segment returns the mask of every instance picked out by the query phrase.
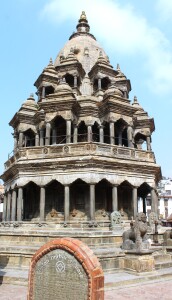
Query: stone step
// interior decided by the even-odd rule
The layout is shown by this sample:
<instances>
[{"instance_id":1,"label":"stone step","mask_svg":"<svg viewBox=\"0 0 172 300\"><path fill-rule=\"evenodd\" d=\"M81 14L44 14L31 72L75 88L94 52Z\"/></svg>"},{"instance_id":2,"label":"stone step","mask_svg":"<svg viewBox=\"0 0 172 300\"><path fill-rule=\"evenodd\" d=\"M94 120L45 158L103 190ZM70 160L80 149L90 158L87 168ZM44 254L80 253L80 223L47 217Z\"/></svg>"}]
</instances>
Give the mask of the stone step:
<instances>
[{"instance_id":1,"label":"stone step","mask_svg":"<svg viewBox=\"0 0 172 300\"><path fill-rule=\"evenodd\" d=\"M172 266L172 260L168 261L156 262L155 265L155 269L158 270L158 269L171 268Z\"/></svg>"},{"instance_id":2,"label":"stone step","mask_svg":"<svg viewBox=\"0 0 172 300\"><path fill-rule=\"evenodd\" d=\"M13 269L7 268L0 268L0 283L11 284L22 285L26 285L27 287L28 281L28 268L24 269L14 268Z\"/></svg>"},{"instance_id":3,"label":"stone step","mask_svg":"<svg viewBox=\"0 0 172 300\"><path fill-rule=\"evenodd\" d=\"M156 263L161 262L170 261L171 259L171 255L169 254L163 253L165 254L161 253L163 254L155 254L153 255L155 260L155 263L158 262Z\"/></svg>"}]
</instances>

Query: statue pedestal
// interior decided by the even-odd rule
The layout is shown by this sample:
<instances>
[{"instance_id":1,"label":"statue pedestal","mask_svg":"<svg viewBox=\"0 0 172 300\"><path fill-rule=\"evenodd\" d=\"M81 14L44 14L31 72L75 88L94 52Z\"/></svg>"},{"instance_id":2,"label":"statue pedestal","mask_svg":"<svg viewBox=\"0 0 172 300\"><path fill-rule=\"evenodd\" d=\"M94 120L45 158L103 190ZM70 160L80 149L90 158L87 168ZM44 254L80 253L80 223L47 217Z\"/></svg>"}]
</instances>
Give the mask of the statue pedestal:
<instances>
[{"instance_id":1,"label":"statue pedestal","mask_svg":"<svg viewBox=\"0 0 172 300\"><path fill-rule=\"evenodd\" d=\"M151 254L153 253L150 251L144 251L140 252L132 251L125 251L126 255L124 259L124 269L127 271L136 273L141 274L145 272L150 272L155 271L155 263L154 258Z\"/></svg>"}]
</instances>

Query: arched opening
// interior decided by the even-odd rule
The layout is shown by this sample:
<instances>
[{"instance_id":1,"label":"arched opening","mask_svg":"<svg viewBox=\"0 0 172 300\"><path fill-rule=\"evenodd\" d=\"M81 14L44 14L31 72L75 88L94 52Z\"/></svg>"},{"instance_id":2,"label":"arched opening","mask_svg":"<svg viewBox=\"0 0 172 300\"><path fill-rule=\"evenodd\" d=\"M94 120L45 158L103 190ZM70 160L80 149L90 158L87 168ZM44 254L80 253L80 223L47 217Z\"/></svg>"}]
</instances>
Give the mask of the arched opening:
<instances>
[{"instance_id":1,"label":"arched opening","mask_svg":"<svg viewBox=\"0 0 172 300\"><path fill-rule=\"evenodd\" d=\"M87 142L87 126L86 126L84 121L81 121L78 127L78 142Z\"/></svg>"},{"instance_id":2,"label":"arched opening","mask_svg":"<svg viewBox=\"0 0 172 300\"><path fill-rule=\"evenodd\" d=\"M97 142L99 142L99 126L97 122L96 121L92 127L92 141Z\"/></svg>"},{"instance_id":3,"label":"arched opening","mask_svg":"<svg viewBox=\"0 0 172 300\"><path fill-rule=\"evenodd\" d=\"M82 180L81 179L77 179L76 181L71 184L70 189L70 200L71 198L70 205L70 218L73 220L78 219L82 219L87 220L87 216L89 215L89 185Z\"/></svg>"},{"instance_id":4,"label":"arched opening","mask_svg":"<svg viewBox=\"0 0 172 300\"><path fill-rule=\"evenodd\" d=\"M70 74L66 74L64 77L66 81L66 82L69 86L73 88L74 86L74 76L73 76Z\"/></svg>"},{"instance_id":5,"label":"arched opening","mask_svg":"<svg viewBox=\"0 0 172 300\"><path fill-rule=\"evenodd\" d=\"M46 186L46 195L45 200L46 198L45 205L45 219L48 220L54 221L55 220L63 220L64 218L64 186L60 183L54 180Z\"/></svg>"},{"instance_id":6,"label":"arched opening","mask_svg":"<svg viewBox=\"0 0 172 300\"><path fill-rule=\"evenodd\" d=\"M101 79L101 87L103 91L104 89L104 91L108 89L108 87L111 82L109 78L107 77L105 77Z\"/></svg>"},{"instance_id":7,"label":"arched opening","mask_svg":"<svg viewBox=\"0 0 172 300\"><path fill-rule=\"evenodd\" d=\"M120 146L124 146L128 147L127 129L127 124L123 119L119 119L115 124L115 144Z\"/></svg>"},{"instance_id":8,"label":"arched opening","mask_svg":"<svg viewBox=\"0 0 172 300\"><path fill-rule=\"evenodd\" d=\"M45 97L49 95L54 93L54 88L51 86L46 86L45 89Z\"/></svg>"},{"instance_id":9,"label":"arched opening","mask_svg":"<svg viewBox=\"0 0 172 300\"><path fill-rule=\"evenodd\" d=\"M31 147L35 146L35 133L30 129L29 129L25 131L24 134L24 147Z\"/></svg>"},{"instance_id":10,"label":"arched opening","mask_svg":"<svg viewBox=\"0 0 172 300\"><path fill-rule=\"evenodd\" d=\"M112 187L110 183L106 180L104 179L95 185L95 214L96 218L106 219L109 220L109 215L112 211Z\"/></svg>"},{"instance_id":11,"label":"arched opening","mask_svg":"<svg viewBox=\"0 0 172 300\"><path fill-rule=\"evenodd\" d=\"M60 116L58 116L53 120L52 125L52 133L51 137L50 144L62 144L66 143L66 120L62 117Z\"/></svg>"},{"instance_id":12,"label":"arched opening","mask_svg":"<svg viewBox=\"0 0 172 300\"><path fill-rule=\"evenodd\" d=\"M38 220L40 215L40 187L35 184L36 183L30 182L23 188L23 220Z\"/></svg>"},{"instance_id":13,"label":"arched opening","mask_svg":"<svg viewBox=\"0 0 172 300\"><path fill-rule=\"evenodd\" d=\"M146 150L147 149L146 140L146 136L138 132L135 136L134 138L135 148L142 150Z\"/></svg>"},{"instance_id":14,"label":"arched opening","mask_svg":"<svg viewBox=\"0 0 172 300\"><path fill-rule=\"evenodd\" d=\"M151 196L147 197L148 195L149 193L150 195L151 190L150 186L146 183L144 183L138 187L137 193L138 197L138 211L140 212L144 212L146 214L151 212Z\"/></svg>"},{"instance_id":15,"label":"arched opening","mask_svg":"<svg viewBox=\"0 0 172 300\"><path fill-rule=\"evenodd\" d=\"M110 144L110 132L109 123L105 122L103 123L104 129L104 143Z\"/></svg>"},{"instance_id":16,"label":"arched opening","mask_svg":"<svg viewBox=\"0 0 172 300\"><path fill-rule=\"evenodd\" d=\"M127 181L123 181L118 187L118 209L122 211L127 215L130 220L134 215L134 214L132 202L132 185Z\"/></svg>"}]
</instances>

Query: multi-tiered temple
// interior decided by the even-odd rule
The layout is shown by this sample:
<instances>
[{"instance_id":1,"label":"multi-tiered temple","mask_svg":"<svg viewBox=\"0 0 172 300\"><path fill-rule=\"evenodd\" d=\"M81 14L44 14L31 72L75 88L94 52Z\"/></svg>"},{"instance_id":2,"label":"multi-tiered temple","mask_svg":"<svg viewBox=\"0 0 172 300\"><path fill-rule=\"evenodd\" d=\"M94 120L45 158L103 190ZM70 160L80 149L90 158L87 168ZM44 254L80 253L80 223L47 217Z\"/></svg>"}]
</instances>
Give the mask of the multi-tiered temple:
<instances>
[{"instance_id":1,"label":"multi-tiered temple","mask_svg":"<svg viewBox=\"0 0 172 300\"><path fill-rule=\"evenodd\" d=\"M90 32L90 28L84 11L79 20L76 33L72 34L67 43L57 56L53 64L52 58L48 65L39 76L35 83L39 100L35 101L33 94L26 100L10 122L14 130L14 148L13 155L5 164L5 170L2 176L5 186L3 221L15 221L33 223L52 223L69 225L78 223L82 226L93 226L109 224L110 213L119 209L126 218L130 219L136 215L138 208L138 201L142 200L144 213L146 209L145 204L146 197L150 192L152 212L158 212L158 200L156 190L156 185L161 176L160 168L156 163L154 154L151 148L151 136L154 129L154 121L140 105L136 97L132 103L129 99L129 93L131 89L130 82L117 65L117 69L113 68L104 50L100 47L95 38Z\"/></svg>"}]
</instances>

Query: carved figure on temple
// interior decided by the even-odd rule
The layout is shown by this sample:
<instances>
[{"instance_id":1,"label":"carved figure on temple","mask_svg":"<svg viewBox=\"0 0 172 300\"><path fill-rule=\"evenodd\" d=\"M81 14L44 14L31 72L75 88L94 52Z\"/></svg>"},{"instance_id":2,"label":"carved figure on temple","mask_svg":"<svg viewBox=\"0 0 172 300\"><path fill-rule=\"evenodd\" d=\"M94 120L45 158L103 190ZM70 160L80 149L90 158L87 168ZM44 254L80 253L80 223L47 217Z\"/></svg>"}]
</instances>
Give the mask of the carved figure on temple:
<instances>
[{"instance_id":1,"label":"carved figure on temple","mask_svg":"<svg viewBox=\"0 0 172 300\"><path fill-rule=\"evenodd\" d=\"M135 223L131 222L131 228L123 233L123 241L122 248L125 250L132 250L134 249L138 251L149 249L149 242L147 234L147 230L148 228L145 214L141 212L142 213L138 213L136 217Z\"/></svg>"},{"instance_id":2,"label":"carved figure on temple","mask_svg":"<svg viewBox=\"0 0 172 300\"><path fill-rule=\"evenodd\" d=\"M110 228L113 230L122 230L122 222L121 215L119 211L113 211L110 216L110 222L111 220Z\"/></svg>"},{"instance_id":3,"label":"carved figure on temple","mask_svg":"<svg viewBox=\"0 0 172 300\"><path fill-rule=\"evenodd\" d=\"M155 225L155 221L158 221L158 217L156 213L155 212L151 212L148 216L148 220L150 227L154 227Z\"/></svg>"}]
</instances>

